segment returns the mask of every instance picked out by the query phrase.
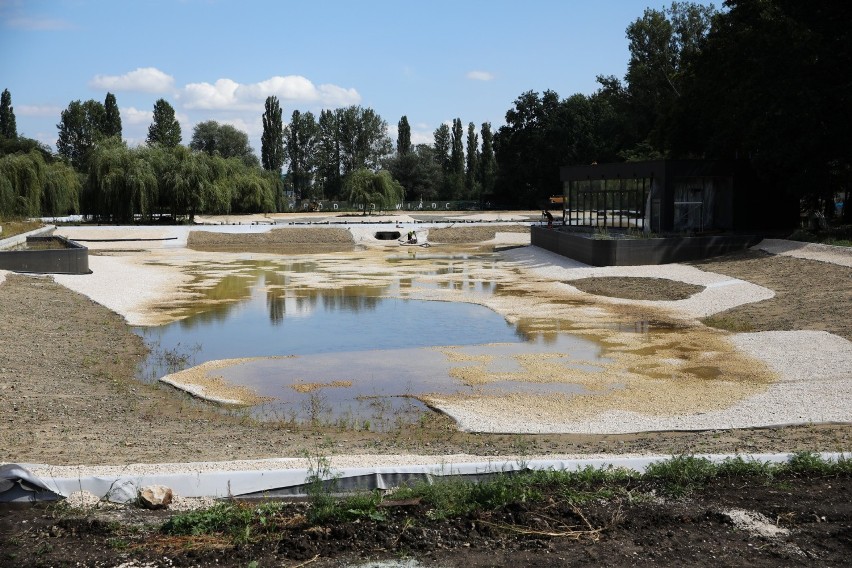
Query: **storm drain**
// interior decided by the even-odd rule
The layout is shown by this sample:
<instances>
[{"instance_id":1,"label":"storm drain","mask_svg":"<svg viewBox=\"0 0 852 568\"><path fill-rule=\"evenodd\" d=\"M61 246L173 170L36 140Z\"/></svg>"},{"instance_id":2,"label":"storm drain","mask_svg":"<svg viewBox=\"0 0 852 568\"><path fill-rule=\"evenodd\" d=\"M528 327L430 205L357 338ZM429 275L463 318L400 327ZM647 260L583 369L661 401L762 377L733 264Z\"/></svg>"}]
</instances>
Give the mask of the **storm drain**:
<instances>
[{"instance_id":1,"label":"storm drain","mask_svg":"<svg viewBox=\"0 0 852 568\"><path fill-rule=\"evenodd\" d=\"M377 240L396 240L401 237L401 233L398 231L377 231L374 235Z\"/></svg>"}]
</instances>

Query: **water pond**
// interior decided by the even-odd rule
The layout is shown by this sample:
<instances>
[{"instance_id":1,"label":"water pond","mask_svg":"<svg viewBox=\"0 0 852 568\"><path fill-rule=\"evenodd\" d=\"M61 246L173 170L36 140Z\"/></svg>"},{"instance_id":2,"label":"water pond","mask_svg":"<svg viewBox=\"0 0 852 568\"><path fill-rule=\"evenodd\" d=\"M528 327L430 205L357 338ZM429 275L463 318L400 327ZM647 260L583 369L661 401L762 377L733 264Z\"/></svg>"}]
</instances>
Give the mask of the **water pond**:
<instances>
[{"instance_id":1,"label":"water pond","mask_svg":"<svg viewBox=\"0 0 852 568\"><path fill-rule=\"evenodd\" d=\"M412 286L465 288L481 294L499 293L498 288L486 279L465 276L468 260L481 267L481 259L429 259L427 275L454 275L453 282L418 282L417 275L403 272L383 275L373 284L347 284L346 274L334 274L339 286L310 287L293 279L324 270L311 261L274 265L246 262L220 267L228 270L225 277L211 278L209 269L195 284L196 299L170 309L183 318L167 325L135 329L153 349L139 376L152 381L174 371L213 360L254 357L275 359L256 359L215 371L230 384L247 387L268 400L248 410L257 418L289 420L317 420L354 427L389 428L399 421L413 419L426 408L415 396L428 393L457 394L525 392L570 394L582 391L580 386L562 383L537 384L508 380L470 387L457 379L458 369L486 359L489 373L522 373L516 356L558 352L571 354L574 367L587 371L599 370L595 364L606 360L598 344L567 333L530 335L486 307L471 303L398 298L399 289ZM204 281L214 281L215 285L200 285Z\"/></svg>"}]
</instances>

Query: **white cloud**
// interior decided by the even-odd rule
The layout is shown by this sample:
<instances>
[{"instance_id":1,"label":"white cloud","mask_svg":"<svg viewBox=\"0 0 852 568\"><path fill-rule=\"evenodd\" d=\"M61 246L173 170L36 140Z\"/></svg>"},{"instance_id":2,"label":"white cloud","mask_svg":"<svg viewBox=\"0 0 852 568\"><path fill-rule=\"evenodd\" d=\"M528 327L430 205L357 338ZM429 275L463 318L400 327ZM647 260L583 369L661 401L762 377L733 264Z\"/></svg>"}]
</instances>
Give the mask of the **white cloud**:
<instances>
[{"instance_id":1,"label":"white cloud","mask_svg":"<svg viewBox=\"0 0 852 568\"><path fill-rule=\"evenodd\" d=\"M415 146L422 144L432 145L434 142L434 131L429 129L428 125L421 123L411 126L410 136L411 138L411 144ZM398 124L389 124L387 128L387 133L390 138L395 141L398 140Z\"/></svg>"},{"instance_id":2,"label":"white cloud","mask_svg":"<svg viewBox=\"0 0 852 568\"><path fill-rule=\"evenodd\" d=\"M59 107L44 105L46 106L32 105L15 105L13 108L16 115L29 116L56 116L58 121L63 109Z\"/></svg>"},{"instance_id":3,"label":"white cloud","mask_svg":"<svg viewBox=\"0 0 852 568\"><path fill-rule=\"evenodd\" d=\"M137 69L122 75L96 75L90 82L90 87L114 91L130 91L152 93L167 93L173 91L174 78L167 74L153 67L137 68Z\"/></svg>"},{"instance_id":4,"label":"white cloud","mask_svg":"<svg viewBox=\"0 0 852 568\"><path fill-rule=\"evenodd\" d=\"M411 130L411 143L414 145L425 144L430 145L434 144L434 131L423 131Z\"/></svg>"},{"instance_id":5,"label":"white cloud","mask_svg":"<svg viewBox=\"0 0 852 568\"><path fill-rule=\"evenodd\" d=\"M486 71L477 70L473 70L466 73L466 78L471 80L484 81L490 81L494 79L493 73Z\"/></svg>"},{"instance_id":6,"label":"white cloud","mask_svg":"<svg viewBox=\"0 0 852 568\"><path fill-rule=\"evenodd\" d=\"M185 86L179 98L186 109L227 110L262 110L266 97L275 96L284 101L308 103L316 103L331 107L344 106L360 103L361 97L355 89L348 89L330 84L315 85L305 77L292 75L290 76L276 76L257 83L241 84L226 78L219 79L213 84L205 82L201 83L192 83Z\"/></svg>"},{"instance_id":7,"label":"white cloud","mask_svg":"<svg viewBox=\"0 0 852 568\"><path fill-rule=\"evenodd\" d=\"M125 108L120 108L120 114L123 124L150 124L153 119L153 110L140 110L133 107L127 107Z\"/></svg>"},{"instance_id":8,"label":"white cloud","mask_svg":"<svg viewBox=\"0 0 852 568\"><path fill-rule=\"evenodd\" d=\"M185 108L194 109L222 109L231 108L235 110L244 108L237 105L236 92L239 84L229 79L218 79L215 84L205 83L195 83L187 84L178 98L182 100Z\"/></svg>"}]
</instances>

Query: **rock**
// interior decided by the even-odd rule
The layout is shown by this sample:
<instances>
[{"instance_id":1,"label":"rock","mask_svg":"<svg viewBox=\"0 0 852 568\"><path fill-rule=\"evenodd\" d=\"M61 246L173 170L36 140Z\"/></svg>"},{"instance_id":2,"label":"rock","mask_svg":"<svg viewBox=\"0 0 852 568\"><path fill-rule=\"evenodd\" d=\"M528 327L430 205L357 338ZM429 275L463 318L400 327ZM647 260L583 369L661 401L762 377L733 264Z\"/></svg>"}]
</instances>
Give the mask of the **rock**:
<instances>
[{"instance_id":1,"label":"rock","mask_svg":"<svg viewBox=\"0 0 852 568\"><path fill-rule=\"evenodd\" d=\"M70 507L77 508L92 508L100 504L101 500L97 495L85 490L82 490L73 492L67 497L66 502Z\"/></svg>"},{"instance_id":2,"label":"rock","mask_svg":"<svg viewBox=\"0 0 852 568\"><path fill-rule=\"evenodd\" d=\"M152 485L144 487L139 490L138 499L140 505L145 508L150 509L166 509L173 500L173 494L171 489L162 485Z\"/></svg>"}]
</instances>

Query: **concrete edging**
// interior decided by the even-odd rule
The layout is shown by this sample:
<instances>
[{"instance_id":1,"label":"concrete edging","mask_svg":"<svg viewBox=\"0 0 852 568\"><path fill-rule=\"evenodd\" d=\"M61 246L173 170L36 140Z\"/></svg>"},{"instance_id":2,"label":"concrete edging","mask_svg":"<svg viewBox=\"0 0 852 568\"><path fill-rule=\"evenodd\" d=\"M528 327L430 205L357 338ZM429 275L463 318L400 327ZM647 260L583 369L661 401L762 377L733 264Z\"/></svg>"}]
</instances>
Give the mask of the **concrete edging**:
<instances>
[{"instance_id":1,"label":"concrete edging","mask_svg":"<svg viewBox=\"0 0 852 568\"><path fill-rule=\"evenodd\" d=\"M3 251L19 245L25 242L28 237L42 236L48 234L52 234L56 227L55 225L47 225L45 227L3 239L0 239L0 251Z\"/></svg>"}]
</instances>

